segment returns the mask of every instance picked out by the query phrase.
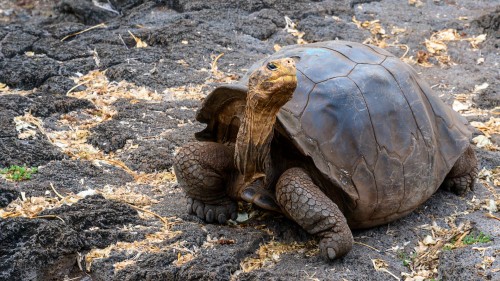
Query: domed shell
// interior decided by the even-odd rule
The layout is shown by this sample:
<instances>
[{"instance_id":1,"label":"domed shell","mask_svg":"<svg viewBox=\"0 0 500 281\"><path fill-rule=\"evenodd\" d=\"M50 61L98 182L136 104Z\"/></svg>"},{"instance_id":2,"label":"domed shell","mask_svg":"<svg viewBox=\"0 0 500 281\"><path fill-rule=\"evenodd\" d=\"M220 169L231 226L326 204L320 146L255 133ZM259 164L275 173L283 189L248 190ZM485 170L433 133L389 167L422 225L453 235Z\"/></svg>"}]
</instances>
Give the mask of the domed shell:
<instances>
[{"instance_id":1,"label":"domed shell","mask_svg":"<svg viewBox=\"0 0 500 281\"><path fill-rule=\"evenodd\" d=\"M297 68L298 85L293 97L279 112L278 119L297 149L313 160L316 167L323 175L346 193L352 202L347 218L353 225L370 226L378 221L384 222L410 212L435 192L458 158L468 146L471 135L466 120L439 99L425 82L421 80L412 68L384 50L373 46L343 41L324 42L286 47L251 67L249 73L269 61L285 57L298 57ZM216 125L210 116L214 113L214 106L222 107L221 97L230 93L236 97L246 94L247 75L238 84L219 87L206 100L198 115L199 120L208 124L208 132ZM334 196L333 191L325 190L327 196ZM239 107L245 106L240 97ZM213 98L218 95L219 101Z\"/></svg>"}]
</instances>

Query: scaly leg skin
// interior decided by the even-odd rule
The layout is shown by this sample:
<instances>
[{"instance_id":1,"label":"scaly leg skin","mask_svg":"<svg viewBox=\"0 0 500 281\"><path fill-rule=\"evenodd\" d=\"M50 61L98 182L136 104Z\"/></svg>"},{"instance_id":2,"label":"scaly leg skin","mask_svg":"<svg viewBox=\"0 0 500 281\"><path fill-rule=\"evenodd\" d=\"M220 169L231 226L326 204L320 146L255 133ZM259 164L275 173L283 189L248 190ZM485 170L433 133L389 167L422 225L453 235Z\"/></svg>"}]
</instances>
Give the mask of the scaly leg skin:
<instances>
[{"instance_id":1,"label":"scaly leg skin","mask_svg":"<svg viewBox=\"0 0 500 281\"><path fill-rule=\"evenodd\" d=\"M300 168L290 168L280 177L276 186L276 194L278 202L285 213L307 231L311 234L317 235L321 238L319 246L321 255L330 260L344 256L351 250L353 242L353 237L345 218L336 204L323 193L314 183L306 171Z\"/></svg>"},{"instance_id":2,"label":"scaly leg skin","mask_svg":"<svg viewBox=\"0 0 500 281\"><path fill-rule=\"evenodd\" d=\"M210 223L214 222L225 223L227 219L236 219L237 215L237 203L228 196L226 183L235 169L234 164L234 151L224 145L213 142L193 142L185 145L181 148L174 158L174 170L179 184L184 190L187 196L187 208L189 213L195 214L200 218Z\"/></svg>"},{"instance_id":3,"label":"scaly leg skin","mask_svg":"<svg viewBox=\"0 0 500 281\"><path fill-rule=\"evenodd\" d=\"M467 150L460 156L446 177L442 185L441 186L447 190L451 191L459 195L463 195L469 190L473 190L474 186L475 179L478 174L478 162L473 149L470 145Z\"/></svg>"}]
</instances>

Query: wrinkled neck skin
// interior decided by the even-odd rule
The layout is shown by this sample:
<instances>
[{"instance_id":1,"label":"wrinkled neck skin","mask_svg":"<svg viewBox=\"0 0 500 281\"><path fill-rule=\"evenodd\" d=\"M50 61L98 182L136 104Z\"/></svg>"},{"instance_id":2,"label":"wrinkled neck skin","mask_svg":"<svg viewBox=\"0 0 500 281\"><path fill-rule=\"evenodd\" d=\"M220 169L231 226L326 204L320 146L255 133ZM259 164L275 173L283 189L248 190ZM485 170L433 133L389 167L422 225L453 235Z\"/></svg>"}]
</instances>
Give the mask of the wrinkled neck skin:
<instances>
[{"instance_id":1,"label":"wrinkled neck skin","mask_svg":"<svg viewBox=\"0 0 500 281\"><path fill-rule=\"evenodd\" d=\"M274 127L277 115L281 107L285 104L287 100L280 100L276 98L273 100L262 98L264 95L255 89L250 89L248 94L244 117L237 136L235 151L235 163L240 175L238 187L235 191L237 193L250 184L255 181L261 179L265 187L268 184L267 179L271 178L272 171L270 150Z\"/></svg>"}]
</instances>

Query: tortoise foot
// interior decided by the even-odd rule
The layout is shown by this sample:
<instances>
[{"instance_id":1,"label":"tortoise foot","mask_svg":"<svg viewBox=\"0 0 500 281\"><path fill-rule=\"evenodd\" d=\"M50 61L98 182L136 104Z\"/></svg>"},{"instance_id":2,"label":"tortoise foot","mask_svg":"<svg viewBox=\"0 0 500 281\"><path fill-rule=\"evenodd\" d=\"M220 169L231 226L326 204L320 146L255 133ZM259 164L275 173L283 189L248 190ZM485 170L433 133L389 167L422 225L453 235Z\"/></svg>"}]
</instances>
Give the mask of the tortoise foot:
<instances>
[{"instance_id":1,"label":"tortoise foot","mask_svg":"<svg viewBox=\"0 0 500 281\"><path fill-rule=\"evenodd\" d=\"M349 252L352 247L353 242L353 238L344 216L336 204L329 198L315 185L310 177L305 170L298 168L293 168L286 171L279 179L276 189L276 195L278 202L286 214L307 231L308 233L316 235L321 238L319 246L321 255L327 259L332 260L343 256Z\"/></svg>"},{"instance_id":2,"label":"tortoise foot","mask_svg":"<svg viewBox=\"0 0 500 281\"><path fill-rule=\"evenodd\" d=\"M451 191L456 194L461 196L465 194L470 190L473 190L476 175L467 175L460 177L450 178L446 178L442 186L447 190Z\"/></svg>"},{"instance_id":3,"label":"tortoise foot","mask_svg":"<svg viewBox=\"0 0 500 281\"><path fill-rule=\"evenodd\" d=\"M209 223L217 223L223 224L229 219L236 220L237 216L237 212L238 208L237 203L228 199L226 202L222 202L218 204L209 204L205 203L199 200L187 197L187 209L188 213L196 215L199 218Z\"/></svg>"},{"instance_id":4,"label":"tortoise foot","mask_svg":"<svg viewBox=\"0 0 500 281\"><path fill-rule=\"evenodd\" d=\"M469 147L458 159L445 179L441 186L441 187L458 195L464 195L468 190L473 190L474 186L475 180L478 174L478 164L476 156L472 146Z\"/></svg>"},{"instance_id":5,"label":"tortoise foot","mask_svg":"<svg viewBox=\"0 0 500 281\"><path fill-rule=\"evenodd\" d=\"M351 250L352 246L352 237L351 233L343 233L327 232L318 236L322 237L319 244L320 254L322 257L328 260L333 260L344 256Z\"/></svg>"}]
</instances>

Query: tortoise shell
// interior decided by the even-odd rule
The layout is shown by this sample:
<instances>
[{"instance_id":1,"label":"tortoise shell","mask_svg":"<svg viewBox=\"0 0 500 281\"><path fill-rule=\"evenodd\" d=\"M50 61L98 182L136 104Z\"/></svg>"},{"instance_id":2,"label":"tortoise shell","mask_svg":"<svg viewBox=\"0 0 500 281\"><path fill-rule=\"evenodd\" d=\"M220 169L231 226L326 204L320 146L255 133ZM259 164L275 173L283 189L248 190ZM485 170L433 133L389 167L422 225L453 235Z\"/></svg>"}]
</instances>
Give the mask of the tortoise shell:
<instances>
[{"instance_id":1,"label":"tortoise shell","mask_svg":"<svg viewBox=\"0 0 500 281\"><path fill-rule=\"evenodd\" d=\"M439 99L411 67L386 51L375 46L343 41L324 42L286 47L269 57L256 63L249 69L248 73L271 60L286 57L296 57L298 85L291 100L283 106L278 115L281 134L286 134L300 153L311 158L317 170L337 188L341 189L352 203L345 214L350 224L362 227L380 224L402 216L410 212L427 199L436 191L455 162L468 147L471 134L466 120ZM237 83L218 87L205 100L197 116L198 121L209 124L204 131L197 134L198 139L209 139L220 142L234 142L245 102L248 74ZM332 199L338 190L327 190L323 187L325 193ZM223 120L217 116L228 116L226 111L231 111L230 117ZM226 114L219 113L225 110Z\"/></svg>"}]
</instances>

